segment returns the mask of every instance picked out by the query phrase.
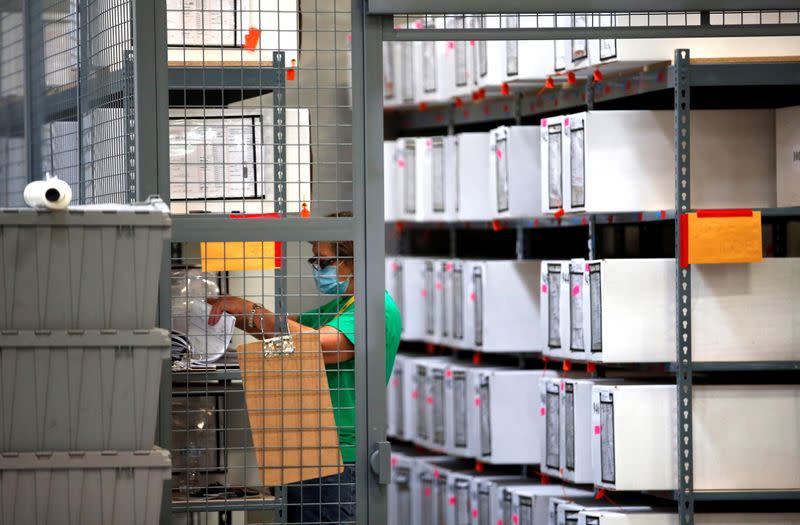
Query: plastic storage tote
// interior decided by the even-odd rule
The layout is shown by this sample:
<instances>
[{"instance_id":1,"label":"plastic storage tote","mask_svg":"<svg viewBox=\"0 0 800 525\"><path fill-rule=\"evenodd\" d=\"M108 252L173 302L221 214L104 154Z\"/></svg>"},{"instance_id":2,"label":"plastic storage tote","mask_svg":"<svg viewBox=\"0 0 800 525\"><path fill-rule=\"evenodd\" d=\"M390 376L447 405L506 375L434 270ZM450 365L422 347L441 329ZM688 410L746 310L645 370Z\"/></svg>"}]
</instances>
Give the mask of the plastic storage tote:
<instances>
[{"instance_id":1,"label":"plastic storage tote","mask_svg":"<svg viewBox=\"0 0 800 525\"><path fill-rule=\"evenodd\" d=\"M138 329L155 327L158 285L164 241L170 239L170 219L167 206L157 198L138 205L105 205L56 211L45 211L29 209L0 209L0 330L69 329Z\"/></svg>"},{"instance_id":2,"label":"plastic storage tote","mask_svg":"<svg viewBox=\"0 0 800 525\"><path fill-rule=\"evenodd\" d=\"M148 451L128 452L73 452L0 454L0 523L27 523L39 525L55 523L63 525L154 525L159 523L164 482L171 474L170 454L162 449L157 448Z\"/></svg>"},{"instance_id":3,"label":"plastic storage tote","mask_svg":"<svg viewBox=\"0 0 800 525\"><path fill-rule=\"evenodd\" d=\"M145 450L153 447L157 417L159 390L163 361L169 357L170 339L166 330L153 329L140 331L106 331L0 332L0 430L0 452L15 452L85 450Z\"/></svg>"}]
</instances>

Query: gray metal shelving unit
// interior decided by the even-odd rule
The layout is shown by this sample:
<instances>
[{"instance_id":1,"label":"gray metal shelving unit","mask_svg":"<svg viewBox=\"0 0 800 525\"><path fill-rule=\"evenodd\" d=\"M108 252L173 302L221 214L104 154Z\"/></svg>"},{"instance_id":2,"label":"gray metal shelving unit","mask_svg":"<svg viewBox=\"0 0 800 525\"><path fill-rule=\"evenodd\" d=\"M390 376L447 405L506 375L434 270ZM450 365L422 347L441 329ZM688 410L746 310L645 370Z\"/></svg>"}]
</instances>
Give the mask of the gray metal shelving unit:
<instances>
[{"instance_id":1,"label":"gray metal shelving unit","mask_svg":"<svg viewBox=\"0 0 800 525\"><path fill-rule=\"evenodd\" d=\"M515 228L519 235L524 229L588 226L590 254L594 251L594 229L597 224L673 221L675 225L675 254L681 253L680 215L690 212L690 142L689 129L692 88L726 89L758 86L765 89L800 85L800 61L774 62L691 63L690 50L678 49L672 64L659 64L598 81L578 81L570 85L564 78L554 88L532 92L519 92L449 105L387 110L385 116L389 127L403 137L426 132L452 133L460 128L518 123L524 119L583 109L597 109L600 104L617 103L635 96L659 94L672 99L675 115L675 175L676 201L674 210L628 214L585 214L558 219L542 218L490 223L399 223L398 230L421 231L462 228L485 229ZM676 448L679 468L678 491L656 494L677 502L681 525L694 524L694 501L717 502L763 500L800 501L800 491L694 491L693 485L692 410L692 381L696 374L712 374L719 379L732 372L757 373L787 372L800 369L800 362L693 363L691 355L691 285L689 268L682 268L676 255L676 303L678 307L676 361L664 369L675 376L678 396L676 420L678 428ZM715 27L704 24L696 28L643 27L639 28L587 28L471 30L400 29L392 22L392 13L456 13L471 12L514 13L535 11L548 13L593 11L589 2L531 7L511 0L490 5L455 2L440 2L433 8L412 3L385 0L370 4L382 29L382 40L483 40L613 37L646 38L673 36L740 36L765 34L800 35L800 24L780 28L763 26ZM694 2L692 6L682 4L681 9L697 8L707 20L707 10L743 8L748 6L714 5L710 2ZM761 210L763 217L800 217L800 208L770 208ZM665 6L629 5L623 0L606 4L619 4L618 10L663 11ZM613 12L614 6L604 4L604 8ZM380 89L377 79L372 88ZM521 255L518 241L517 256Z\"/></svg>"}]
</instances>

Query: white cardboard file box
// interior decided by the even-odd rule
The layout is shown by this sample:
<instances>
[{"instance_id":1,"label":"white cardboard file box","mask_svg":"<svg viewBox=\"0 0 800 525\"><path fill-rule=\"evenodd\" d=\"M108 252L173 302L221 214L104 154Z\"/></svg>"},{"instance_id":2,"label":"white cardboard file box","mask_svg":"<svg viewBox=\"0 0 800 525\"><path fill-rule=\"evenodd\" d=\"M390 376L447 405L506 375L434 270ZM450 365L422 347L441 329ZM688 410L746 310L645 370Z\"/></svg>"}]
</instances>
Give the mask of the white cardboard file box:
<instances>
[{"instance_id":1,"label":"white cardboard file box","mask_svg":"<svg viewBox=\"0 0 800 525\"><path fill-rule=\"evenodd\" d=\"M490 173L491 152L490 133L486 132L471 132L456 135L457 149L457 193L458 197L457 206L458 211L457 218L461 221L489 221L495 216L494 207L488 198L491 178Z\"/></svg>"},{"instance_id":2,"label":"white cardboard file box","mask_svg":"<svg viewBox=\"0 0 800 525\"><path fill-rule=\"evenodd\" d=\"M800 286L800 258L765 258L761 263L692 266L693 360L698 362L719 361L790 361L800 359L800 332L797 321L800 299L795 292ZM610 363L643 362L670 362L675 360L675 264L673 259L610 259L585 262L583 293L583 321L589 360Z\"/></svg>"},{"instance_id":3,"label":"white cardboard file box","mask_svg":"<svg viewBox=\"0 0 800 525\"><path fill-rule=\"evenodd\" d=\"M480 424L480 451L479 460L491 464L528 464L540 462L541 447L538 440L543 433L539 427L541 422L538 413L539 380L554 373L541 370L488 370L479 374L477 403L473 403L470 408L477 413Z\"/></svg>"},{"instance_id":4,"label":"white cardboard file box","mask_svg":"<svg viewBox=\"0 0 800 525\"><path fill-rule=\"evenodd\" d=\"M542 84L554 71L554 40L525 40L504 42L503 80L510 83L517 82L528 84ZM510 28L523 27L544 28L553 27L554 15L539 14L534 16L518 15L504 15L504 27Z\"/></svg>"},{"instance_id":5,"label":"white cardboard file box","mask_svg":"<svg viewBox=\"0 0 800 525\"><path fill-rule=\"evenodd\" d=\"M552 476L561 477L562 470L561 449L561 433L563 432L561 419L560 388L563 381L560 377L547 377L541 379L539 385L540 389L539 396L540 403L539 414L540 422L539 426L543 432L540 437L541 451L540 472Z\"/></svg>"},{"instance_id":6,"label":"white cardboard file box","mask_svg":"<svg viewBox=\"0 0 800 525\"><path fill-rule=\"evenodd\" d=\"M384 141L383 157L384 203L384 218L386 222L394 222L398 220L400 203L399 196L399 187L395 171L396 162L395 155L396 141Z\"/></svg>"},{"instance_id":7,"label":"white cardboard file box","mask_svg":"<svg viewBox=\"0 0 800 525\"><path fill-rule=\"evenodd\" d=\"M414 138L399 138L397 142L395 152L395 177L397 178L396 187L398 191L399 206L398 211L398 220L413 221L417 220L418 200L417 194L419 190L417 182L417 146L418 140Z\"/></svg>"},{"instance_id":8,"label":"white cardboard file box","mask_svg":"<svg viewBox=\"0 0 800 525\"><path fill-rule=\"evenodd\" d=\"M454 51L445 55L445 67L450 71L451 83L451 92L453 97L467 97L473 89L474 67L474 58L470 48L475 44L462 40L448 42L448 46L452 45ZM448 29L466 29L479 27L479 20L478 15L451 15L446 18L446 25Z\"/></svg>"},{"instance_id":9,"label":"white cardboard file box","mask_svg":"<svg viewBox=\"0 0 800 525\"><path fill-rule=\"evenodd\" d=\"M167 0L167 30L168 60L186 65L223 63L238 66L254 66L273 62L272 51L285 51L285 66L290 67L299 57L299 2L290 0L219 0L215 2L196 0ZM244 48L248 36L254 29L260 32L254 45Z\"/></svg>"},{"instance_id":10,"label":"white cardboard file box","mask_svg":"<svg viewBox=\"0 0 800 525\"><path fill-rule=\"evenodd\" d=\"M564 120L569 117L557 116L541 120L540 138L541 188L541 210L544 215L551 215L565 207L565 199L564 192L570 189L563 186L564 178L561 171L564 165L562 157L564 149Z\"/></svg>"},{"instance_id":11,"label":"white cardboard file box","mask_svg":"<svg viewBox=\"0 0 800 525\"><path fill-rule=\"evenodd\" d=\"M562 184L565 212L607 213L666 210L674 208L674 120L672 111L590 111L564 117L562 143ZM775 116L773 110L716 110L691 112L691 146L692 208L775 207L775 139L774 130Z\"/></svg>"},{"instance_id":12,"label":"white cardboard file box","mask_svg":"<svg viewBox=\"0 0 800 525\"><path fill-rule=\"evenodd\" d=\"M499 502L495 504L497 497L498 488L506 486L512 486L516 484L529 483L531 481L518 476L485 474L473 474L470 484L470 518L469 525L476 525L493 524L498 523L500 507Z\"/></svg>"},{"instance_id":13,"label":"white cardboard file box","mask_svg":"<svg viewBox=\"0 0 800 525\"><path fill-rule=\"evenodd\" d=\"M222 109L174 109L170 111L170 204L172 213L183 214L194 212L233 213L275 213L274 146L275 142L272 110L262 111L256 108L229 107ZM286 110L286 204L288 213L300 213L303 204L311 204L311 170L310 115L308 108Z\"/></svg>"},{"instance_id":14,"label":"white cardboard file box","mask_svg":"<svg viewBox=\"0 0 800 525\"><path fill-rule=\"evenodd\" d=\"M447 321L445 317L447 313L446 304L448 296L445 286L446 282L445 273L448 261L440 259L423 259L423 288L421 300L423 311L424 335L423 341L433 344L444 343L447 332Z\"/></svg>"},{"instance_id":15,"label":"white cardboard file box","mask_svg":"<svg viewBox=\"0 0 800 525\"><path fill-rule=\"evenodd\" d=\"M402 332L402 339L406 341L424 341L426 334L425 297L427 293L425 285L425 259L410 257L399 257L393 259L391 268L393 275L393 288L389 288L390 293L395 300L401 312L403 321Z\"/></svg>"},{"instance_id":16,"label":"white cardboard file box","mask_svg":"<svg viewBox=\"0 0 800 525\"><path fill-rule=\"evenodd\" d=\"M540 261L534 260L508 260L506 261L473 261L465 262L466 275L470 283L467 308L473 308L472 325L472 334L467 335L472 347L483 352L535 352L540 350L542 336L538 323L540 301L537 277L539 273Z\"/></svg>"},{"instance_id":17,"label":"white cardboard file box","mask_svg":"<svg viewBox=\"0 0 800 525\"><path fill-rule=\"evenodd\" d=\"M420 524L419 487L419 473L426 468L427 462L446 459L445 457L404 448L400 451L393 451L391 457L391 481L387 495L388 517L388 523L392 525L399 525Z\"/></svg>"},{"instance_id":18,"label":"white cardboard file box","mask_svg":"<svg viewBox=\"0 0 800 525\"><path fill-rule=\"evenodd\" d=\"M677 513L672 513L662 510L622 509L617 508L608 510L596 509L588 509L578 513L576 525L615 525L626 524L647 525L679 525L680 521ZM694 522L700 525L796 525L800 524L800 514L791 513L694 513Z\"/></svg>"},{"instance_id":19,"label":"white cardboard file box","mask_svg":"<svg viewBox=\"0 0 800 525\"><path fill-rule=\"evenodd\" d=\"M605 500L598 500L593 497L591 498L576 498L572 499L564 498L551 498L549 504L548 525L577 525L580 513L584 511L593 510L610 510L628 512L639 512L650 511L652 507L642 506L620 506Z\"/></svg>"},{"instance_id":20,"label":"white cardboard file box","mask_svg":"<svg viewBox=\"0 0 800 525\"><path fill-rule=\"evenodd\" d=\"M474 311L468 307L466 291L469 277L465 272L465 262L460 260L449 260L445 263L445 289L446 293L445 304L445 317L447 332L444 343L454 348L468 348L467 341L468 337L467 325L471 326L467 318Z\"/></svg>"},{"instance_id":21,"label":"white cardboard file box","mask_svg":"<svg viewBox=\"0 0 800 525\"><path fill-rule=\"evenodd\" d=\"M468 477L466 483L463 477L469 476L463 472L468 468L466 464L452 457L420 461L417 471L418 481L418 489L415 494L415 503L419 510L420 525L437 525L442 524L449 525L455 523L456 514L463 514L462 508L469 505L469 484Z\"/></svg>"},{"instance_id":22,"label":"white cardboard file box","mask_svg":"<svg viewBox=\"0 0 800 525\"><path fill-rule=\"evenodd\" d=\"M457 216L457 163L456 138L451 136L417 138L416 152L419 157L416 166L417 220L424 221L446 221L455 220Z\"/></svg>"},{"instance_id":23,"label":"white cardboard file box","mask_svg":"<svg viewBox=\"0 0 800 525\"><path fill-rule=\"evenodd\" d=\"M406 419L409 415L408 410L408 398L404 393L410 390L410 386L406 384L406 378L407 362L409 356L402 354L397 354L395 360L387 392L387 436L402 439L406 439L405 430L407 426Z\"/></svg>"},{"instance_id":24,"label":"white cardboard file box","mask_svg":"<svg viewBox=\"0 0 800 525\"><path fill-rule=\"evenodd\" d=\"M511 523L521 525L543 525L547 523L549 515L550 499L557 497L590 497L592 492L557 484L548 484L546 485L533 485L513 487L507 490L511 496Z\"/></svg>"},{"instance_id":25,"label":"white cardboard file box","mask_svg":"<svg viewBox=\"0 0 800 525\"><path fill-rule=\"evenodd\" d=\"M693 404L694 490L794 490L800 487L800 387L793 385L696 385L693 389ZM676 386L670 385L595 385L592 394L593 419L592 454L595 485L616 490L675 490L677 481L676 424Z\"/></svg>"},{"instance_id":26,"label":"white cardboard file box","mask_svg":"<svg viewBox=\"0 0 800 525\"><path fill-rule=\"evenodd\" d=\"M559 358L570 358L569 345L569 329L570 325L569 312L569 261L553 261L541 261L539 286L540 296L540 319L541 347L545 356Z\"/></svg>"},{"instance_id":27,"label":"white cardboard file box","mask_svg":"<svg viewBox=\"0 0 800 525\"><path fill-rule=\"evenodd\" d=\"M444 450L444 414L440 412L444 405L444 370L446 359L442 357L423 356L411 358L412 388L408 397L411 401L409 408L415 411L414 420L414 427L410 436L415 443L426 448ZM437 400L436 406L438 410L434 410L434 400Z\"/></svg>"},{"instance_id":28,"label":"white cardboard file box","mask_svg":"<svg viewBox=\"0 0 800 525\"><path fill-rule=\"evenodd\" d=\"M436 103L450 101L452 90L451 70L446 67L447 55L454 52L453 47L446 41L439 40L435 41L428 40L413 42L413 55L416 84L416 101ZM426 16L428 29L445 29L445 17L439 16Z\"/></svg>"},{"instance_id":29,"label":"white cardboard file box","mask_svg":"<svg viewBox=\"0 0 800 525\"><path fill-rule=\"evenodd\" d=\"M493 217L502 219L517 218L530 218L541 214L540 182L539 178L540 168L540 150L537 146L540 132L533 126L502 126L491 131L490 180L489 197L493 207Z\"/></svg>"},{"instance_id":30,"label":"white cardboard file box","mask_svg":"<svg viewBox=\"0 0 800 525\"><path fill-rule=\"evenodd\" d=\"M507 42L478 40L470 43L469 47L472 63L472 89L477 90L484 88L497 88L505 81L506 46ZM501 27L500 16L473 15L469 17L472 28L496 29Z\"/></svg>"},{"instance_id":31,"label":"white cardboard file box","mask_svg":"<svg viewBox=\"0 0 800 525\"><path fill-rule=\"evenodd\" d=\"M800 106L776 110L776 157L777 179L777 206L781 207L800 206Z\"/></svg>"}]
</instances>

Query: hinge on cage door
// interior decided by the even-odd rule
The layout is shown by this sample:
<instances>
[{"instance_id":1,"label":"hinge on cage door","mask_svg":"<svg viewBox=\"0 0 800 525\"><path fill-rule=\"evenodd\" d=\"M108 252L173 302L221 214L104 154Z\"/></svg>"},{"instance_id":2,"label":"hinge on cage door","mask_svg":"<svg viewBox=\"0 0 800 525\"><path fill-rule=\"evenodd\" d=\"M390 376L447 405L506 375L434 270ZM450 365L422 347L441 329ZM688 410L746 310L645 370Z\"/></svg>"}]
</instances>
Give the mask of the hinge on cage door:
<instances>
[{"instance_id":1,"label":"hinge on cage door","mask_svg":"<svg viewBox=\"0 0 800 525\"><path fill-rule=\"evenodd\" d=\"M294 341L291 335L286 335L264 340L262 346L263 350L263 354L265 358L275 357L285 355L293 354L295 351Z\"/></svg>"},{"instance_id":2,"label":"hinge on cage door","mask_svg":"<svg viewBox=\"0 0 800 525\"><path fill-rule=\"evenodd\" d=\"M378 483L382 485L388 485L391 480L391 444L387 441L380 441L376 443L375 447L370 455L369 461L372 472L377 478Z\"/></svg>"}]
</instances>

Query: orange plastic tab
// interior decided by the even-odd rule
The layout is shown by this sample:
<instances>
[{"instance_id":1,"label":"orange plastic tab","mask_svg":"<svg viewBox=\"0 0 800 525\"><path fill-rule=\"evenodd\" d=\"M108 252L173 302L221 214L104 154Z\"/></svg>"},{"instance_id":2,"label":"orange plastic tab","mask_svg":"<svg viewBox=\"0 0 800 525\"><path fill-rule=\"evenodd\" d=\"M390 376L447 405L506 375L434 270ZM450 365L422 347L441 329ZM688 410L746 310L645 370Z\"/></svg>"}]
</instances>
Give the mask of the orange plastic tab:
<instances>
[{"instance_id":1,"label":"orange plastic tab","mask_svg":"<svg viewBox=\"0 0 800 525\"><path fill-rule=\"evenodd\" d=\"M245 35L245 41L242 47L247 50L254 50L257 48L260 37L261 32L258 28L250 27L247 35Z\"/></svg>"},{"instance_id":2,"label":"orange plastic tab","mask_svg":"<svg viewBox=\"0 0 800 525\"><path fill-rule=\"evenodd\" d=\"M749 263L762 261L762 234L761 213L753 210L700 210L681 217L681 233L684 240L681 245L681 262L688 264L708 264Z\"/></svg>"},{"instance_id":3,"label":"orange plastic tab","mask_svg":"<svg viewBox=\"0 0 800 525\"><path fill-rule=\"evenodd\" d=\"M568 84L572 85L576 83L576 76L574 72L568 72L567 75L567 80Z\"/></svg>"},{"instance_id":4,"label":"orange plastic tab","mask_svg":"<svg viewBox=\"0 0 800 525\"><path fill-rule=\"evenodd\" d=\"M595 499L597 500L601 500L604 499L605 495L605 489L599 488L601 489L598 489L595 495Z\"/></svg>"},{"instance_id":5,"label":"orange plastic tab","mask_svg":"<svg viewBox=\"0 0 800 525\"><path fill-rule=\"evenodd\" d=\"M302 203L301 208L300 214L301 218L309 218L311 217L311 213L308 207L306 202Z\"/></svg>"},{"instance_id":6,"label":"orange plastic tab","mask_svg":"<svg viewBox=\"0 0 800 525\"><path fill-rule=\"evenodd\" d=\"M503 222L495 219L491 221L491 226L493 231L497 232L502 230L504 227ZM498 152L501 150L497 150Z\"/></svg>"},{"instance_id":7,"label":"orange plastic tab","mask_svg":"<svg viewBox=\"0 0 800 525\"><path fill-rule=\"evenodd\" d=\"M422 111L426 111L428 108L428 103L426 102L420 102L418 106L419 110Z\"/></svg>"},{"instance_id":8,"label":"orange plastic tab","mask_svg":"<svg viewBox=\"0 0 800 525\"><path fill-rule=\"evenodd\" d=\"M473 364L477 365L481 364L482 360L482 358L481 353L476 351L477 352L473 352L472 359Z\"/></svg>"},{"instance_id":9,"label":"orange plastic tab","mask_svg":"<svg viewBox=\"0 0 800 525\"><path fill-rule=\"evenodd\" d=\"M572 368L571 361L567 360L564 360L562 364L562 370L566 372L571 371Z\"/></svg>"},{"instance_id":10,"label":"orange plastic tab","mask_svg":"<svg viewBox=\"0 0 800 525\"><path fill-rule=\"evenodd\" d=\"M500 91L502 95L509 95L510 91L510 89L508 83L502 83L500 87Z\"/></svg>"},{"instance_id":11,"label":"orange plastic tab","mask_svg":"<svg viewBox=\"0 0 800 525\"><path fill-rule=\"evenodd\" d=\"M201 244L201 271L206 272L276 269L280 267L281 243L271 242L206 242Z\"/></svg>"},{"instance_id":12,"label":"orange plastic tab","mask_svg":"<svg viewBox=\"0 0 800 525\"><path fill-rule=\"evenodd\" d=\"M600 69L595 69L593 73L593 81L595 82L599 82L603 80L603 75Z\"/></svg>"},{"instance_id":13,"label":"orange plastic tab","mask_svg":"<svg viewBox=\"0 0 800 525\"><path fill-rule=\"evenodd\" d=\"M484 464L481 462L476 460L474 465L475 471L479 473L484 472L485 468Z\"/></svg>"},{"instance_id":14,"label":"orange plastic tab","mask_svg":"<svg viewBox=\"0 0 800 525\"><path fill-rule=\"evenodd\" d=\"M597 369L596 368L596 364L591 362L586 364L586 372L589 373L595 373Z\"/></svg>"},{"instance_id":15,"label":"orange plastic tab","mask_svg":"<svg viewBox=\"0 0 800 525\"><path fill-rule=\"evenodd\" d=\"M551 78L553 77L548 77L545 82L544 88L546 89L550 89L554 88L554 80Z\"/></svg>"},{"instance_id":16,"label":"orange plastic tab","mask_svg":"<svg viewBox=\"0 0 800 525\"><path fill-rule=\"evenodd\" d=\"M456 108L460 108L463 107L463 100L459 97L455 97L454 102L454 104Z\"/></svg>"},{"instance_id":17,"label":"orange plastic tab","mask_svg":"<svg viewBox=\"0 0 800 525\"><path fill-rule=\"evenodd\" d=\"M286 80L289 81L295 81L296 79L296 70L291 68L288 68L286 72Z\"/></svg>"},{"instance_id":18,"label":"orange plastic tab","mask_svg":"<svg viewBox=\"0 0 800 525\"><path fill-rule=\"evenodd\" d=\"M557 219L559 219L564 216L565 213L563 208L561 208L556 211L555 210L554 217Z\"/></svg>"},{"instance_id":19,"label":"orange plastic tab","mask_svg":"<svg viewBox=\"0 0 800 525\"><path fill-rule=\"evenodd\" d=\"M540 481L541 484L545 485L550 483L550 478L547 474L541 473L539 473Z\"/></svg>"}]
</instances>

